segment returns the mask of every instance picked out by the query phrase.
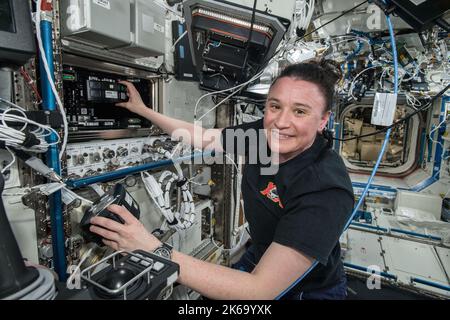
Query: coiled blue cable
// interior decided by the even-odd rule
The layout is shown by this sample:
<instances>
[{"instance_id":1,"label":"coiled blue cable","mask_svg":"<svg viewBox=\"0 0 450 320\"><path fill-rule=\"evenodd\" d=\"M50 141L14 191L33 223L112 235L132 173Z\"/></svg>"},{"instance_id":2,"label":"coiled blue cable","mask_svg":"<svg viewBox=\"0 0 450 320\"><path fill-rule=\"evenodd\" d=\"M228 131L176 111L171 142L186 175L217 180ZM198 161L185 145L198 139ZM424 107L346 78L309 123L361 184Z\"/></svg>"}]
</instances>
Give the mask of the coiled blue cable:
<instances>
[{"instance_id":1,"label":"coiled blue cable","mask_svg":"<svg viewBox=\"0 0 450 320\"><path fill-rule=\"evenodd\" d=\"M385 138L380 152L370 177L363 192L360 197L358 202L344 229L344 231L346 230L352 221L363 201L369 189L371 184L380 164L388 142L391 132L391 127L386 132ZM397 94L398 92L398 65L396 45L394 33L392 23L389 15L386 15L386 20L388 25L393 56L394 64L394 93ZM291 285L275 298L275 300L279 300L282 297L294 287L302 280L320 263L316 260L305 273Z\"/></svg>"}]
</instances>

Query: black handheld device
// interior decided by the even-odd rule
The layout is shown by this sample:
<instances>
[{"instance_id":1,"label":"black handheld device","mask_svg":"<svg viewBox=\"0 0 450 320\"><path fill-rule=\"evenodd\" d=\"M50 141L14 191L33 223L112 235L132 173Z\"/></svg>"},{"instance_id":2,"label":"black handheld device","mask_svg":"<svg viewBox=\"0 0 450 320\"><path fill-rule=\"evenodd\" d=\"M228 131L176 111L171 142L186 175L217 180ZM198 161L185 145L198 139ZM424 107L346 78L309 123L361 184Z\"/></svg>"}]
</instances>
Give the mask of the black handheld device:
<instances>
[{"instance_id":1,"label":"black handheld device","mask_svg":"<svg viewBox=\"0 0 450 320\"><path fill-rule=\"evenodd\" d=\"M135 199L128 193L122 184L117 184L110 191L106 193L86 211L80 223L83 236L87 242L95 242L100 246L104 246L101 236L93 233L89 230L91 217L99 216L107 218L123 224L124 222L122 218L116 214L108 210L107 207L114 204L124 207L138 219L140 216L140 211L139 206Z\"/></svg>"}]
</instances>

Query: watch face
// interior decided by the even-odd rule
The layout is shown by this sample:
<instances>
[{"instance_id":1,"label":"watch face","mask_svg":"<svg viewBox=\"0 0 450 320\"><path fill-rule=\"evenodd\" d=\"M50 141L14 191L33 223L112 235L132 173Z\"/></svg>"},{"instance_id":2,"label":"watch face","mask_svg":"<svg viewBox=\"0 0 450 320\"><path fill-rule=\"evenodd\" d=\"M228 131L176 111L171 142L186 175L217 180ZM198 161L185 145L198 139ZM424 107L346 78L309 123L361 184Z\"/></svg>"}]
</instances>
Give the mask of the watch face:
<instances>
[{"instance_id":1,"label":"watch face","mask_svg":"<svg viewBox=\"0 0 450 320\"><path fill-rule=\"evenodd\" d=\"M169 260L171 259L171 253L169 249L167 248L161 247L157 249L156 249L154 253L160 256Z\"/></svg>"}]
</instances>

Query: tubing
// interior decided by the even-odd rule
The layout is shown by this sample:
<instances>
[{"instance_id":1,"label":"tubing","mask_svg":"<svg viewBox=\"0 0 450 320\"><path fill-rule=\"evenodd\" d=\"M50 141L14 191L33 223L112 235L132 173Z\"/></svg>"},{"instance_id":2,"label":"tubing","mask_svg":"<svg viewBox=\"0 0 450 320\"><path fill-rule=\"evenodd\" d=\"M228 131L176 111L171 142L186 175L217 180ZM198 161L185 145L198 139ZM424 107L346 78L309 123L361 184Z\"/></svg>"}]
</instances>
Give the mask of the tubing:
<instances>
[{"instance_id":1,"label":"tubing","mask_svg":"<svg viewBox=\"0 0 450 320\"><path fill-rule=\"evenodd\" d=\"M391 127L386 132L386 133L382 148L379 154L378 158L371 175L361 196L344 229L344 232L351 223L355 215L358 211L367 193L375 175L381 162L384 153L388 143L391 132ZM398 70L397 51L396 49L394 33L390 17L386 14L386 19L388 26L390 35L391 45L393 53L394 67L394 93L397 94L398 92ZM286 289L279 295L274 300L279 300L283 296L303 279L313 269L317 266L318 262L317 259L306 272L290 286Z\"/></svg>"},{"instance_id":2,"label":"tubing","mask_svg":"<svg viewBox=\"0 0 450 320\"><path fill-rule=\"evenodd\" d=\"M414 282L426 285L440 289L447 291L450 291L450 287L448 286L442 285L438 283L433 282L426 280L418 278L411 277L411 281Z\"/></svg>"},{"instance_id":3,"label":"tubing","mask_svg":"<svg viewBox=\"0 0 450 320\"><path fill-rule=\"evenodd\" d=\"M353 264L345 262L342 264L346 267L362 271L367 272L371 272L369 269L369 268ZM379 275L384 277L387 278L397 280L397 276L384 272L379 272Z\"/></svg>"}]
</instances>

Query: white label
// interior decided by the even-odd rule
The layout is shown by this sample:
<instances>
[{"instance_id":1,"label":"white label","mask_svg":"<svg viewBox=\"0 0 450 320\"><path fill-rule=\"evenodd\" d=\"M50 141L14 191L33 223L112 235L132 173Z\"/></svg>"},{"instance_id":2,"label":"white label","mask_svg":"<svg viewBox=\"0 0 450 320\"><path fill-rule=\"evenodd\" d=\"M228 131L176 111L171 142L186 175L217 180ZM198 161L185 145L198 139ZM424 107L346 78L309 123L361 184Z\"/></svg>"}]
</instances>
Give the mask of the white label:
<instances>
[{"instance_id":1,"label":"white label","mask_svg":"<svg viewBox=\"0 0 450 320\"><path fill-rule=\"evenodd\" d=\"M108 10L110 10L111 6L110 8L110 1L108 0L93 0L93 3L98 5Z\"/></svg>"},{"instance_id":2,"label":"white label","mask_svg":"<svg viewBox=\"0 0 450 320\"><path fill-rule=\"evenodd\" d=\"M396 108L397 98L397 94L389 93L379 93L377 92L375 96L374 104L373 106L371 124L375 125L388 126L392 125L394 119Z\"/></svg>"},{"instance_id":3,"label":"white label","mask_svg":"<svg viewBox=\"0 0 450 320\"><path fill-rule=\"evenodd\" d=\"M142 27L143 31L150 33L154 33L154 28L155 30L154 23L154 18L151 16L144 14L142 14Z\"/></svg>"},{"instance_id":4,"label":"white label","mask_svg":"<svg viewBox=\"0 0 450 320\"><path fill-rule=\"evenodd\" d=\"M131 197L127 192L125 196L125 201L127 202L130 207L134 206L133 205L133 201Z\"/></svg>"},{"instance_id":5,"label":"white label","mask_svg":"<svg viewBox=\"0 0 450 320\"><path fill-rule=\"evenodd\" d=\"M157 23L154 23L154 29L162 33L164 33L164 26L161 25Z\"/></svg>"},{"instance_id":6,"label":"white label","mask_svg":"<svg viewBox=\"0 0 450 320\"><path fill-rule=\"evenodd\" d=\"M118 97L118 92L116 91L105 91L105 98L112 99L117 99Z\"/></svg>"},{"instance_id":7,"label":"white label","mask_svg":"<svg viewBox=\"0 0 450 320\"><path fill-rule=\"evenodd\" d=\"M95 184L91 184L90 186L99 196L103 196L105 193L101 187L99 186L101 185Z\"/></svg>"},{"instance_id":8,"label":"white label","mask_svg":"<svg viewBox=\"0 0 450 320\"><path fill-rule=\"evenodd\" d=\"M68 205L74 201L77 197L73 194L73 192L66 189L62 189L61 191L62 201L67 205Z\"/></svg>"},{"instance_id":9,"label":"white label","mask_svg":"<svg viewBox=\"0 0 450 320\"><path fill-rule=\"evenodd\" d=\"M42 193L46 195L50 195L64 187L64 185L58 182L54 182L56 183L50 183L43 185L39 189Z\"/></svg>"}]
</instances>

